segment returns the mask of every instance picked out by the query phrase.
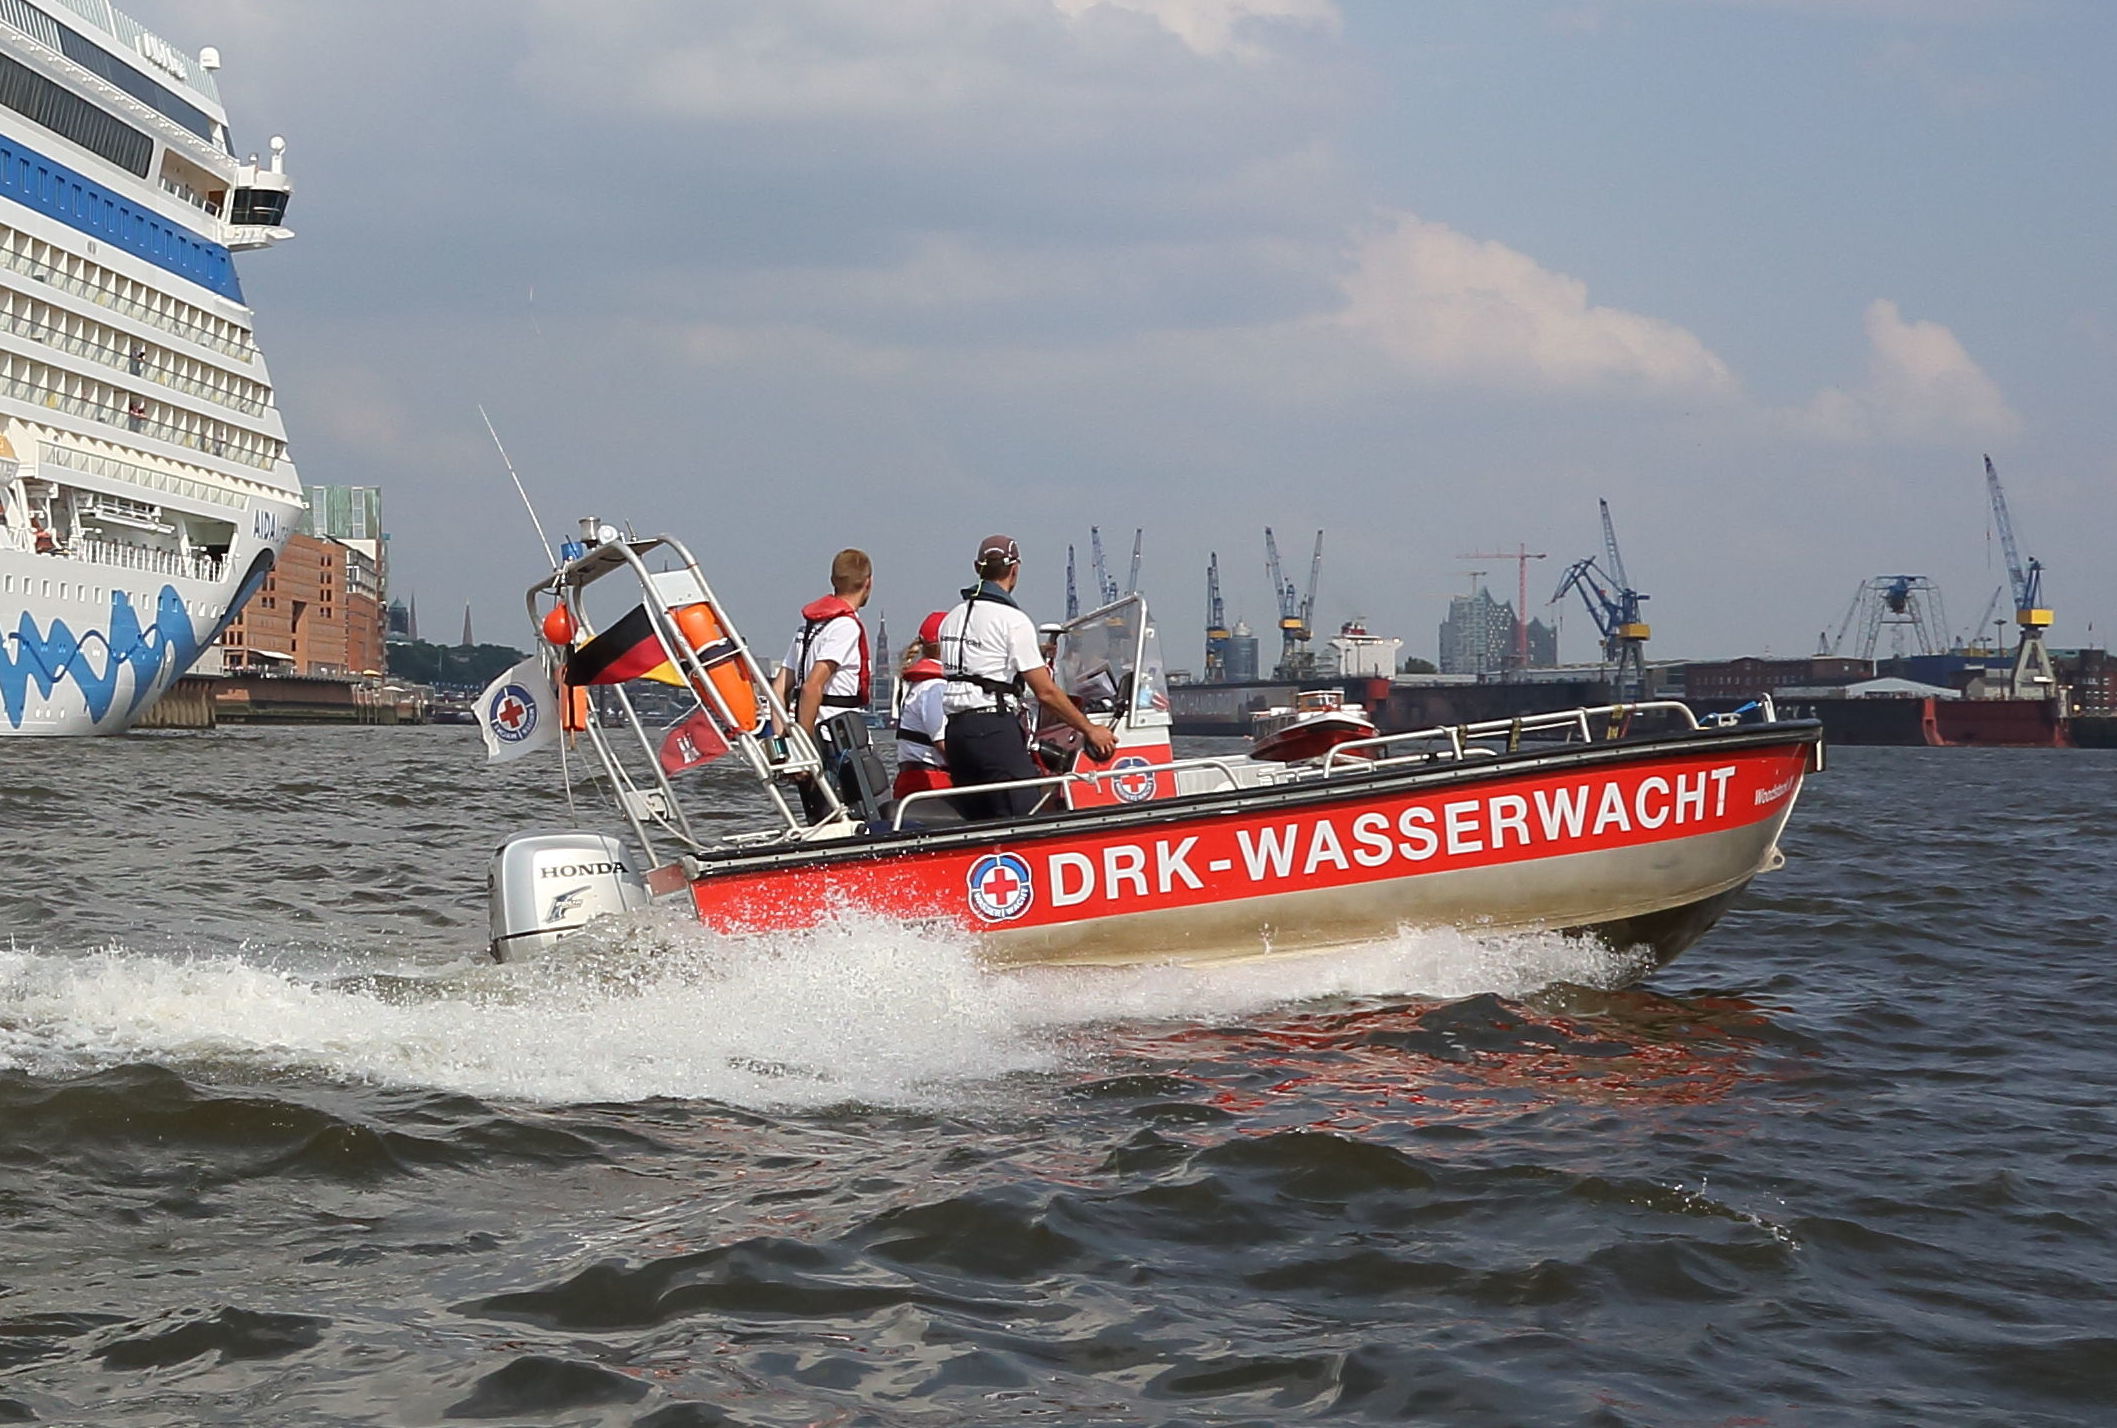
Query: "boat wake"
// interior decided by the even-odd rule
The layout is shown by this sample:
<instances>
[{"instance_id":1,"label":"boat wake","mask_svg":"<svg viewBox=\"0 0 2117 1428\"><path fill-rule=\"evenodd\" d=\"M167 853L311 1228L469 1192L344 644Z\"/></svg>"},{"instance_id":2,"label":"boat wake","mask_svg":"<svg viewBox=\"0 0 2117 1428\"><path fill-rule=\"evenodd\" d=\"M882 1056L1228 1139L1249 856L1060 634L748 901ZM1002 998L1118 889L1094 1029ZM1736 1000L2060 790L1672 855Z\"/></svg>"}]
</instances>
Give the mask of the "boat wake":
<instances>
[{"instance_id":1,"label":"boat wake","mask_svg":"<svg viewBox=\"0 0 2117 1428\"><path fill-rule=\"evenodd\" d=\"M999 975L978 965L966 944L878 920L846 920L767 940L729 941L669 914L648 912L570 941L565 955L527 963L377 971L372 956L335 953L334 965L293 967L254 955L144 956L116 947L79 956L0 949L0 1067L51 1077L143 1060L221 1076L302 1075L545 1105L697 1098L765 1110L852 1104L941 1107L975 1098L995 1081L1094 1061L1107 1025L1228 1020L1320 1000L1404 996L1452 999L1483 993L1520 996L1559 981L1615 987L1639 970L1595 943L1549 935L1482 938L1455 932L1416 932L1341 952L1212 967L1030 968Z\"/></svg>"}]
</instances>

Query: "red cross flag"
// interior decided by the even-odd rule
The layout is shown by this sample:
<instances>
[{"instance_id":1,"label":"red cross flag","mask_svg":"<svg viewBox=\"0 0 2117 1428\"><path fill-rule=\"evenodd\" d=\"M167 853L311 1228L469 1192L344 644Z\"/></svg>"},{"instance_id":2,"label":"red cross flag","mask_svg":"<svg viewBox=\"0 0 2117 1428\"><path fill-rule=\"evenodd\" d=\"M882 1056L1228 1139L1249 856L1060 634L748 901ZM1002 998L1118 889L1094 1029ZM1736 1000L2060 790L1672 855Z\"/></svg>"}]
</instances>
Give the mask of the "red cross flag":
<instances>
[{"instance_id":1,"label":"red cross flag","mask_svg":"<svg viewBox=\"0 0 2117 1428\"><path fill-rule=\"evenodd\" d=\"M554 691L539 659L533 656L500 675L480 694L476 708L489 762L506 762L557 743L560 730L559 711Z\"/></svg>"}]
</instances>

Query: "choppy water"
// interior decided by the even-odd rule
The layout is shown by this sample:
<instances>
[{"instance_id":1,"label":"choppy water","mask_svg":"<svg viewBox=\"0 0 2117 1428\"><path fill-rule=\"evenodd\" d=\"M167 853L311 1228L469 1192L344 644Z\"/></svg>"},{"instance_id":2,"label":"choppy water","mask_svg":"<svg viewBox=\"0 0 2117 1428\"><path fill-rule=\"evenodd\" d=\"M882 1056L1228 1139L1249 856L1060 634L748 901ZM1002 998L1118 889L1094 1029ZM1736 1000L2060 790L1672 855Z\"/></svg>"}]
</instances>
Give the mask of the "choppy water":
<instances>
[{"instance_id":1,"label":"choppy water","mask_svg":"<svg viewBox=\"0 0 2117 1428\"><path fill-rule=\"evenodd\" d=\"M0 743L0 1420L90 1424L1106 1424L1444 1421L1477 1424L2096 1424L2117 1421L2117 972L2117 755L1845 749L1796 810L1787 867L1687 957L1638 988L1596 991L1611 969L1566 943L1410 936L1338 957L1230 972L979 973L959 946L868 924L738 952L675 922L646 920L561 963L481 966L483 859L505 831L568 821L545 767L482 768L470 730L331 729Z\"/></svg>"}]
</instances>

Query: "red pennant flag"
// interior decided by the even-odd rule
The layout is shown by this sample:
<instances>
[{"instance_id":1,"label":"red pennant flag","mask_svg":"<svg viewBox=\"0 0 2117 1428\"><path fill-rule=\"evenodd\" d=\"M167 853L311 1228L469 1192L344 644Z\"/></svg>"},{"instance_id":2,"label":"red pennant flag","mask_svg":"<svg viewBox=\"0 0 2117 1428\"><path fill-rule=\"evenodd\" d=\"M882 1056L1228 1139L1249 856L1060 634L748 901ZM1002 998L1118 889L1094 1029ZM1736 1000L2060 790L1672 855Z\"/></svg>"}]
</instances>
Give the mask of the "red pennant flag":
<instances>
[{"instance_id":1,"label":"red pennant flag","mask_svg":"<svg viewBox=\"0 0 2117 1428\"><path fill-rule=\"evenodd\" d=\"M710 717L701 709L669 729L659 750L659 763L664 772L671 775L709 763L727 752L729 746Z\"/></svg>"}]
</instances>

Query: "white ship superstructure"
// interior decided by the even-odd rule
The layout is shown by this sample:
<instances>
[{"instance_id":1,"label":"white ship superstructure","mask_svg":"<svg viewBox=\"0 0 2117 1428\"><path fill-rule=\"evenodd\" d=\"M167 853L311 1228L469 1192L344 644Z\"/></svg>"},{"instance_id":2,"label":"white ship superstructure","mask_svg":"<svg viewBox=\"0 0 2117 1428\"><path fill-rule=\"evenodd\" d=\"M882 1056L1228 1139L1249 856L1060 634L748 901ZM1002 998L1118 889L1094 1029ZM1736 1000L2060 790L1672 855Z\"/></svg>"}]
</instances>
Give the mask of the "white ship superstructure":
<instances>
[{"instance_id":1,"label":"white ship superstructure","mask_svg":"<svg viewBox=\"0 0 2117 1428\"><path fill-rule=\"evenodd\" d=\"M237 159L215 83L216 52L183 53L101 0L0 0L0 735L109 733L123 730L203 653L269 569L302 509L301 489L230 254L293 236L282 225L290 188L277 138L265 164Z\"/></svg>"}]
</instances>

